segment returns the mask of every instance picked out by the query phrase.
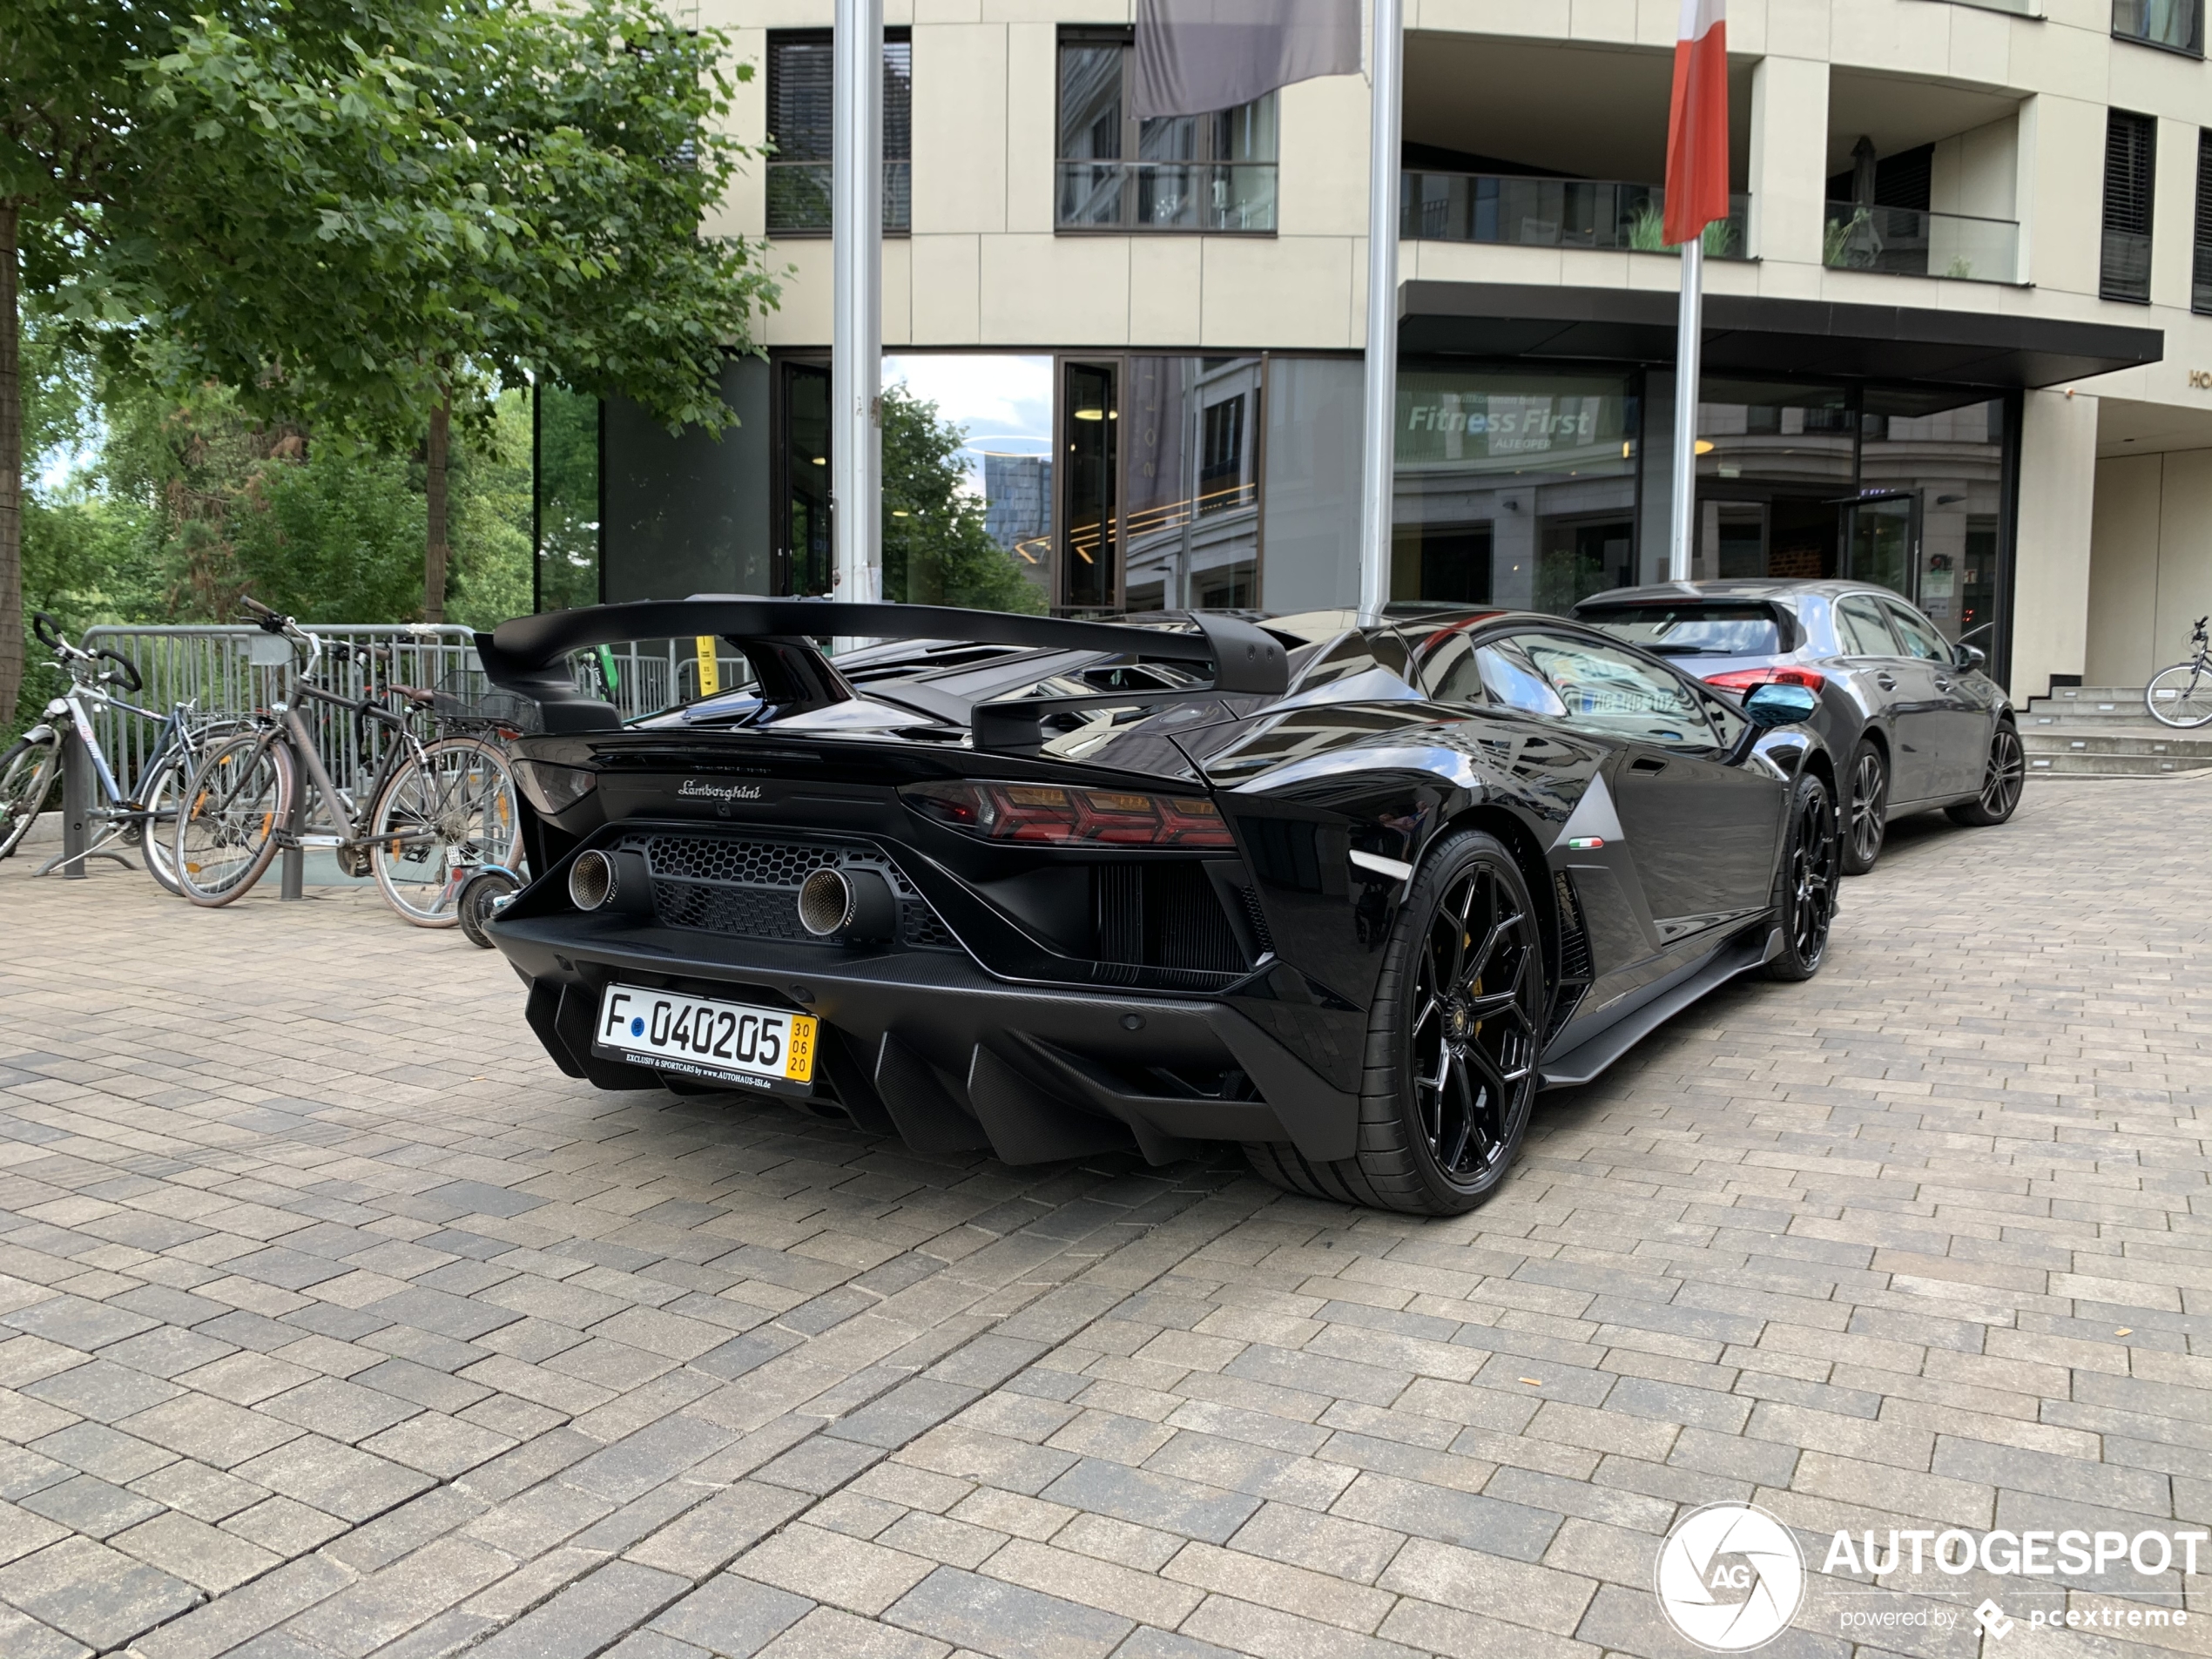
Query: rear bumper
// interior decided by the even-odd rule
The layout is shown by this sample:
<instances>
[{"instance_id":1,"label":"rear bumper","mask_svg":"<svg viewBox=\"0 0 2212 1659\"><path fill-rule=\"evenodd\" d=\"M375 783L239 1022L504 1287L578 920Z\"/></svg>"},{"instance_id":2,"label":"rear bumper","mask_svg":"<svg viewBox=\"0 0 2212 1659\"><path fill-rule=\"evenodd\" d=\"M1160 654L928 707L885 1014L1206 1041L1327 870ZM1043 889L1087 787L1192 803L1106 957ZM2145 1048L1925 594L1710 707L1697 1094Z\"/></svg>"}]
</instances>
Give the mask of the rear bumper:
<instances>
[{"instance_id":1,"label":"rear bumper","mask_svg":"<svg viewBox=\"0 0 2212 1659\"><path fill-rule=\"evenodd\" d=\"M1346 1158L1355 1150L1358 1105L1235 1008L1203 996L1090 992L1013 983L990 976L962 952L933 950L870 951L737 938L608 916L567 914L497 920L487 932L530 985L529 1022L562 1069L608 1088L657 1087L656 1069L594 1055L590 1039L600 992L610 981L718 996L815 1014L825 1027L817 1078L864 1129L898 1135L921 1152L988 1150L1008 1163L1034 1163L1133 1147L1156 1163L1187 1155L1198 1140L1291 1142L1310 1161ZM1242 1071L1260 1097L1233 1099L1182 1092L1159 1071L1196 1074Z\"/></svg>"}]
</instances>

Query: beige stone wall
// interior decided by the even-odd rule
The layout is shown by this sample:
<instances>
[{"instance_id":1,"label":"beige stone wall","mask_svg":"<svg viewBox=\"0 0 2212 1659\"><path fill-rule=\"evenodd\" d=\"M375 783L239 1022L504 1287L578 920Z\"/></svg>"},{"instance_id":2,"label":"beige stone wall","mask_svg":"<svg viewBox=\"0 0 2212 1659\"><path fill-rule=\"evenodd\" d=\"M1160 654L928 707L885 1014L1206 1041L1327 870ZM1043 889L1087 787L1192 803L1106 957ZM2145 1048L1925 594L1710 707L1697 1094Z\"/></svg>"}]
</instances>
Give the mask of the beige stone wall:
<instances>
[{"instance_id":1,"label":"beige stone wall","mask_svg":"<svg viewBox=\"0 0 2212 1659\"><path fill-rule=\"evenodd\" d=\"M2151 674L2186 656L2193 619L2212 612L2212 448L2105 458L2098 462L2086 678L2093 685L2141 686Z\"/></svg>"}]
</instances>

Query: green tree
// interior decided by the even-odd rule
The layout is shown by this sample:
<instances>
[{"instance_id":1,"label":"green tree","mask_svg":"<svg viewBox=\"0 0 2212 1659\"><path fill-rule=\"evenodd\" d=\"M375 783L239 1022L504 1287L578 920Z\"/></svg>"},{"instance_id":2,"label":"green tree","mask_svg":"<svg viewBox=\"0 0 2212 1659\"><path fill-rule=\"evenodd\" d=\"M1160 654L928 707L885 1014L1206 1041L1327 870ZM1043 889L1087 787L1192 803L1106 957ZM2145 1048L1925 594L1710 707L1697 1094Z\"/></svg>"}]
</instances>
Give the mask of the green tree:
<instances>
[{"instance_id":1,"label":"green tree","mask_svg":"<svg viewBox=\"0 0 2212 1659\"><path fill-rule=\"evenodd\" d=\"M299 55L285 33L212 17L198 22L148 71L154 104L186 151L192 182L159 238L111 253L106 280L117 293L159 298L164 327L187 344L195 370L240 388L251 406L376 440L421 442L427 472L425 617L440 620L446 603L448 435L455 418L482 425L489 385L520 385L527 369L584 393L629 397L670 422L723 429L732 419L718 390L725 351L748 346L755 314L777 296L752 244L700 233L747 152L725 132L735 82L751 78L751 65L725 66L727 36L676 25L647 0L588 0L563 9L477 1L393 11L389 40L336 68Z\"/></svg>"},{"instance_id":2,"label":"green tree","mask_svg":"<svg viewBox=\"0 0 2212 1659\"><path fill-rule=\"evenodd\" d=\"M941 419L935 403L916 398L902 385L887 388L881 399L883 591L887 599L1038 613L1045 608L1042 591L1024 577L1008 552L986 532L983 501L974 493L961 455L966 429Z\"/></svg>"}]
</instances>

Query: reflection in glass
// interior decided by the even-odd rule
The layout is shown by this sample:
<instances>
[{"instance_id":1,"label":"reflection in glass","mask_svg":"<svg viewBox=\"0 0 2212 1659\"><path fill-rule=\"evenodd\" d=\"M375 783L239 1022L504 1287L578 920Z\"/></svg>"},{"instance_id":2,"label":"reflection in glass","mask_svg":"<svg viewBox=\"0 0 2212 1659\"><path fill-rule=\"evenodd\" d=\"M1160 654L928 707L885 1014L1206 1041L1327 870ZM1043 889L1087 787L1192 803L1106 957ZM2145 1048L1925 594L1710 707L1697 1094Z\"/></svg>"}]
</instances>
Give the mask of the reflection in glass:
<instances>
[{"instance_id":1,"label":"reflection in glass","mask_svg":"<svg viewBox=\"0 0 2212 1659\"><path fill-rule=\"evenodd\" d=\"M1358 601L1358 562L1346 552L1358 543L1361 476L1363 368L1358 359L1272 356L1267 361L1262 502L1264 557L1261 604L1278 616L1351 605Z\"/></svg>"},{"instance_id":2,"label":"reflection in glass","mask_svg":"<svg viewBox=\"0 0 2212 1659\"><path fill-rule=\"evenodd\" d=\"M1838 575L1844 504L1856 495L1856 428L1850 394L1844 388L1707 377L1701 388L1696 455L1700 501L1694 576L1813 580Z\"/></svg>"},{"instance_id":3,"label":"reflection in glass","mask_svg":"<svg viewBox=\"0 0 2212 1659\"><path fill-rule=\"evenodd\" d=\"M1115 368L1110 365L1071 363L1064 367L1061 452L1065 462L1065 496L1061 537L1064 604L1075 609L1107 610L1117 605L1117 436L1119 422Z\"/></svg>"},{"instance_id":4,"label":"reflection in glass","mask_svg":"<svg viewBox=\"0 0 2212 1659\"><path fill-rule=\"evenodd\" d=\"M537 384L534 416L536 452L536 610L546 612L597 604L601 600L600 401L542 381Z\"/></svg>"},{"instance_id":5,"label":"reflection in glass","mask_svg":"<svg viewBox=\"0 0 2212 1659\"><path fill-rule=\"evenodd\" d=\"M1143 356L1130 359L1122 443L1125 446L1127 609L1133 613L1162 609L1241 609L1258 604L1258 452L1262 376L1259 359Z\"/></svg>"},{"instance_id":6,"label":"reflection in glass","mask_svg":"<svg viewBox=\"0 0 2212 1659\"><path fill-rule=\"evenodd\" d=\"M1563 610L1589 594L1632 581L1638 402L1627 376L1566 373L1523 374L1423 367L1402 369L1399 380L1393 597Z\"/></svg>"},{"instance_id":7,"label":"reflection in glass","mask_svg":"<svg viewBox=\"0 0 2212 1659\"><path fill-rule=\"evenodd\" d=\"M830 371L826 365L786 362L782 367L786 520L782 550L786 564L786 591L797 597L828 593L833 575L828 475Z\"/></svg>"},{"instance_id":8,"label":"reflection in glass","mask_svg":"<svg viewBox=\"0 0 2212 1659\"><path fill-rule=\"evenodd\" d=\"M1069 30L1060 41L1060 110L1055 190L1056 223L1064 227L1265 233L1275 229L1277 161L1276 101L1272 92L1242 106L1206 115L1137 118L1129 113L1128 84L1135 54L1127 31Z\"/></svg>"},{"instance_id":9,"label":"reflection in glass","mask_svg":"<svg viewBox=\"0 0 2212 1659\"><path fill-rule=\"evenodd\" d=\"M1951 408L1928 408L1929 398L1869 388L1863 414L1859 485L1862 495L1900 498L1910 507L1909 526L1854 532L1855 558L1862 536L1874 538L1867 555L1892 570L1885 537L1905 537L1905 566L1893 575L1855 568L1851 574L1882 582L1911 600L1953 642L1973 634L1974 642L1989 648L1999 589L2005 407L2000 401L1978 401ZM1881 509L1894 516L1899 509L1883 502Z\"/></svg>"}]
</instances>

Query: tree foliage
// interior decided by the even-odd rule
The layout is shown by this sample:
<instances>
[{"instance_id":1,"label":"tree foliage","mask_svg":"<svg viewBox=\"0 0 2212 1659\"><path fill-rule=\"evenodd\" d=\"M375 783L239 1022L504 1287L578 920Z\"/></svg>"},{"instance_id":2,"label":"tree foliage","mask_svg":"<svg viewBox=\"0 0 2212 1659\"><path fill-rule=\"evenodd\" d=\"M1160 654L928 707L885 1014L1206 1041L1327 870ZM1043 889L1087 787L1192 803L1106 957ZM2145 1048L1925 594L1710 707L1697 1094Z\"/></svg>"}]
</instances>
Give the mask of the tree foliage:
<instances>
[{"instance_id":1,"label":"tree foliage","mask_svg":"<svg viewBox=\"0 0 2212 1659\"><path fill-rule=\"evenodd\" d=\"M894 385L881 395L883 592L887 597L916 603L1037 613L1045 608L1042 590L1024 578L1009 553L986 531L984 503L973 491L961 455L966 430L941 418L936 403L914 397L903 385Z\"/></svg>"}]
</instances>

